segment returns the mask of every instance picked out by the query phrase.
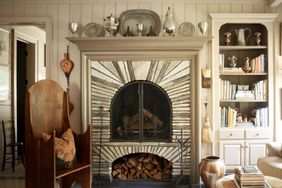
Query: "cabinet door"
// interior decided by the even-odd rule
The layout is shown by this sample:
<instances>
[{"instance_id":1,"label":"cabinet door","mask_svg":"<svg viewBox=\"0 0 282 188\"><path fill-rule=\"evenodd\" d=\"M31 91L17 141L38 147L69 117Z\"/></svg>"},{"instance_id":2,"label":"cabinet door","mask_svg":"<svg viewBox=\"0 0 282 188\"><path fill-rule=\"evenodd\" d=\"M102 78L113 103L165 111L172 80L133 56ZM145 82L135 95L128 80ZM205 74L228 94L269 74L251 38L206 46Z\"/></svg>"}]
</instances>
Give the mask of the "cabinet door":
<instances>
[{"instance_id":1,"label":"cabinet door","mask_svg":"<svg viewBox=\"0 0 282 188\"><path fill-rule=\"evenodd\" d=\"M220 158L223 159L227 169L233 169L237 166L242 166L244 161L243 159L244 155L244 141L224 140L225 141L220 141Z\"/></svg>"},{"instance_id":2,"label":"cabinet door","mask_svg":"<svg viewBox=\"0 0 282 188\"><path fill-rule=\"evenodd\" d=\"M245 165L247 166L252 165L257 165L257 162L258 158L266 155L266 143L269 141L265 140L267 141L248 140L250 141L245 141Z\"/></svg>"}]
</instances>

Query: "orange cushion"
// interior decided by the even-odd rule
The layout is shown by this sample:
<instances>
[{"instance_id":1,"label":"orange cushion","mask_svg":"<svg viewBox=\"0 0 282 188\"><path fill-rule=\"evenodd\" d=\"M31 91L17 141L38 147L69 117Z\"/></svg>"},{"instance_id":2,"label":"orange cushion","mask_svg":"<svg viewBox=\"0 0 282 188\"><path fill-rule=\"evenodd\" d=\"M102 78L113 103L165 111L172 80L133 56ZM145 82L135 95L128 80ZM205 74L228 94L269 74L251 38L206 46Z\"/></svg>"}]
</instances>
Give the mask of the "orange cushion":
<instances>
[{"instance_id":1,"label":"orange cushion","mask_svg":"<svg viewBox=\"0 0 282 188\"><path fill-rule=\"evenodd\" d=\"M75 155L76 150L75 145L73 134L70 128L69 128L62 134L61 138L55 137L55 151L56 155L59 159L63 160L65 164L65 168L71 168ZM51 137L52 136L45 133L42 133L42 138L44 141L48 141Z\"/></svg>"}]
</instances>

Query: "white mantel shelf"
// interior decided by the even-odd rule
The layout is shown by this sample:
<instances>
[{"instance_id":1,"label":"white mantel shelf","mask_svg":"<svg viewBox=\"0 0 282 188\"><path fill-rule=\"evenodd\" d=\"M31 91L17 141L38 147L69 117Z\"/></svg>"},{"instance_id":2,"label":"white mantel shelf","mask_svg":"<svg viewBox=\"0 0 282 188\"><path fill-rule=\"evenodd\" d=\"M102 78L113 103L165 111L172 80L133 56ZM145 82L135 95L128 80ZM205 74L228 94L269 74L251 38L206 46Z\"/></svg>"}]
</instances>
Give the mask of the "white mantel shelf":
<instances>
[{"instance_id":1,"label":"white mantel shelf","mask_svg":"<svg viewBox=\"0 0 282 188\"><path fill-rule=\"evenodd\" d=\"M80 50L84 52L94 51L98 52L105 51L113 51L111 52L120 51L188 51L186 50L193 51L200 51L203 47L204 44L211 40L211 37L97 37L93 38L83 37L66 37L66 39L73 43L77 45Z\"/></svg>"}]
</instances>

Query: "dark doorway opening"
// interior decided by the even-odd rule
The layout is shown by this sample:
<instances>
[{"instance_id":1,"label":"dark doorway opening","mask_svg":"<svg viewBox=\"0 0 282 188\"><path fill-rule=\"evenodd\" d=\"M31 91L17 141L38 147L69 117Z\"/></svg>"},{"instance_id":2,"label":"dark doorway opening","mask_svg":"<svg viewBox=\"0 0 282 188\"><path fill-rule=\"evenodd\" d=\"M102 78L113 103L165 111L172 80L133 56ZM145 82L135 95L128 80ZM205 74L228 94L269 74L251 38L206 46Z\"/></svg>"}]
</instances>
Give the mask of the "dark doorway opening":
<instances>
[{"instance_id":1,"label":"dark doorway opening","mask_svg":"<svg viewBox=\"0 0 282 188\"><path fill-rule=\"evenodd\" d=\"M127 84L120 88L112 100L111 107L111 140L114 141L167 141L167 142L171 141L171 117L172 111L171 102L168 96L164 90L159 86L154 83L147 81L134 81Z\"/></svg>"},{"instance_id":2,"label":"dark doorway opening","mask_svg":"<svg viewBox=\"0 0 282 188\"><path fill-rule=\"evenodd\" d=\"M17 87L17 100L16 98L17 106L17 132L17 136L18 142L23 142L24 144L25 137L24 139L25 125L25 96L27 81L27 43L17 40L17 70L16 68L17 74Z\"/></svg>"}]
</instances>

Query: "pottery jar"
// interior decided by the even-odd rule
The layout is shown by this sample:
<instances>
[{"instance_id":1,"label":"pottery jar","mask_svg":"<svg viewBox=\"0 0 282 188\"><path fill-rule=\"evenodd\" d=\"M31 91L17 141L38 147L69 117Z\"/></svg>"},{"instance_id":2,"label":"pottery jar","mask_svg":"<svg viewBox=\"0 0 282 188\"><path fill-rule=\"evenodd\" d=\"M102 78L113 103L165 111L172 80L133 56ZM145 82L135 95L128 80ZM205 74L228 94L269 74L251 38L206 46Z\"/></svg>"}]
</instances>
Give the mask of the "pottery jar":
<instances>
[{"instance_id":1,"label":"pottery jar","mask_svg":"<svg viewBox=\"0 0 282 188\"><path fill-rule=\"evenodd\" d=\"M209 156L202 159L199 166L200 177L201 175L202 180L207 188L215 188L215 183L217 180L225 175L226 170L224 162L218 157L216 156Z\"/></svg>"}]
</instances>

